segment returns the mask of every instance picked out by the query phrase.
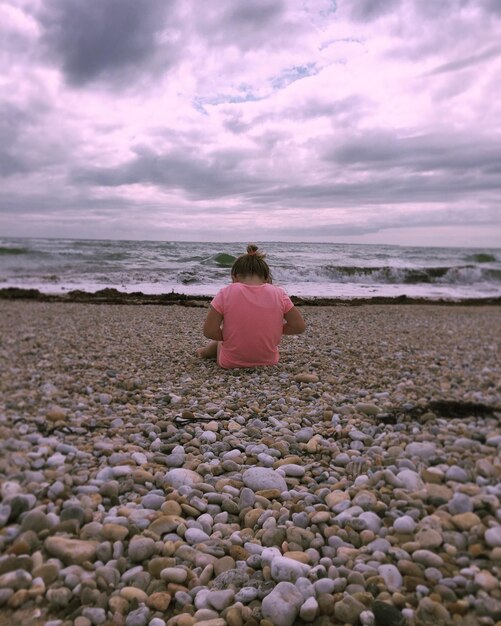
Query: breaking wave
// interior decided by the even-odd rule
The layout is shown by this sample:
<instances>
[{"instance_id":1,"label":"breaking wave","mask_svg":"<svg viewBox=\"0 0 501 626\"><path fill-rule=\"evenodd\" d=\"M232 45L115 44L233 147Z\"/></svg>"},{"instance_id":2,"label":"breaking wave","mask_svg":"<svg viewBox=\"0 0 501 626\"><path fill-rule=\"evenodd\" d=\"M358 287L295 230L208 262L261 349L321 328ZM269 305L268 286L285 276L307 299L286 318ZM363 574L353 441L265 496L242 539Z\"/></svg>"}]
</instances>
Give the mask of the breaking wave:
<instances>
[{"instance_id":1,"label":"breaking wave","mask_svg":"<svg viewBox=\"0 0 501 626\"><path fill-rule=\"evenodd\" d=\"M407 268L384 266L378 267L340 266L327 265L324 269L325 275L331 280L342 283L351 283L400 284L436 284L467 285L482 282L501 282L501 270L476 267L472 265L458 266Z\"/></svg>"}]
</instances>

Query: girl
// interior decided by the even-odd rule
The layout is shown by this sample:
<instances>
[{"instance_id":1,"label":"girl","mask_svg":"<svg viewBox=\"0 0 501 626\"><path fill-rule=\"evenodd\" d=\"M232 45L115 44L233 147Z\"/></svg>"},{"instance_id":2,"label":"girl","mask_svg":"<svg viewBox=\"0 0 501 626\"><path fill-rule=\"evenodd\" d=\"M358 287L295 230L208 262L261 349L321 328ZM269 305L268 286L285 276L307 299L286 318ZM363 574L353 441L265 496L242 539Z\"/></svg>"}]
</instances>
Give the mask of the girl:
<instances>
[{"instance_id":1,"label":"girl","mask_svg":"<svg viewBox=\"0 0 501 626\"><path fill-rule=\"evenodd\" d=\"M203 329L204 336L214 341L197 352L203 358L216 358L219 365L224 368L252 367L277 364L279 359L278 345L283 334L292 335L304 333L305 323L301 314L282 288L272 285L271 273L264 255L255 244L247 245L247 253L237 258L231 269L232 284L221 289L212 301Z\"/></svg>"}]
</instances>

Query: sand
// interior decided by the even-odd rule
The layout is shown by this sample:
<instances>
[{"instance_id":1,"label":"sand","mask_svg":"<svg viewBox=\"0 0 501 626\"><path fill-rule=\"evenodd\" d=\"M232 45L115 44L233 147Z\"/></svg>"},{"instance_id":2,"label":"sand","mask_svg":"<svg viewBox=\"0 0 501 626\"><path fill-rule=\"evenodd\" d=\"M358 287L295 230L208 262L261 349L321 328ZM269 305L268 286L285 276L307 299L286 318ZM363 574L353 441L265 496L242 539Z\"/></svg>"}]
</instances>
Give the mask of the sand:
<instances>
[{"instance_id":1,"label":"sand","mask_svg":"<svg viewBox=\"0 0 501 626\"><path fill-rule=\"evenodd\" d=\"M203 307L93 305L2 301L0 305L1 436L0 569L0 615L14 623L87 626L91 624L249 626L307 624L497 624L501 619L501 442L500 307L376 305L302 308L308 327L303 336L283 338L280 364L272 368L225 371L195 356L206 311Z\"/></svg>"}]
</instances>

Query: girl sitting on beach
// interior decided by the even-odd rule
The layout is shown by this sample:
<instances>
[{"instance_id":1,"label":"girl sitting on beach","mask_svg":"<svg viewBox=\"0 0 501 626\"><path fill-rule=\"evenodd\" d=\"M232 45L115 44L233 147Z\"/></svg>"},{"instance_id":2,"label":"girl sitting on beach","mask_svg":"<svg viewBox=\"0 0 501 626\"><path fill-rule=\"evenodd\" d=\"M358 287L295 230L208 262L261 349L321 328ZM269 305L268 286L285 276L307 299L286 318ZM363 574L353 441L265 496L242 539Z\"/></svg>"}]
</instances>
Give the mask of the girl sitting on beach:
<instances>
[{"instance_id":1,"label":"girl sitting on beach","mask_svg":"<svg viewBox=\"0 0 501 626\"><path fill-rule=\"evenodd\" d=\"M294 335L304 333L305 323L301 314L282 288L272 285L271 273L264 254L254 244L247 245L247 253L237 258L232 267L231 273L232 283L220 290L211 303L203 329L204 336L213 341L204 348L199 349L198 354L203 358L217 358L217 363L224 368L232 368L277 365L279 358L278 345L283 334Z\"/></svg>"}]
</instances>

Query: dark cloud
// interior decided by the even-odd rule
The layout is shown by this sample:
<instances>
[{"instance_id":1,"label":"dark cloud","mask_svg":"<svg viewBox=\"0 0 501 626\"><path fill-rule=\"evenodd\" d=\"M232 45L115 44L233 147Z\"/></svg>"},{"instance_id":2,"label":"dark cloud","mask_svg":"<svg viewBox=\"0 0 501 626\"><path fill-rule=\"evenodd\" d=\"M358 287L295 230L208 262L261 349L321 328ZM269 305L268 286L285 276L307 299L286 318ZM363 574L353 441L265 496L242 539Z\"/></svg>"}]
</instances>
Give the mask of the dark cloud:
<instances>
[{"instance_id":1,"label":"dark cloud","mask_svg":"<svg viewBox=\"0 0 501 626\"><path fill-rule=\"evenodd\" d=\"M78 87L99 79L125 83L133 77L140 76L147 70L149 64L159 64L161 70L167 70L176 58L174 42L169 40L168 19L176 3L159 0L150 0L143 2L136 0L101 0L89 2L85 0L46 0L39 17L43 30L42 40L49 53L61 66L67 82Z\"/></svg>"},{"instance_id":2,"label":"dark cloud","mask_svg":"<svg viewBox=\"0 0 501 626\"><path fill-rule=\"evenodd\" d=\"M248 150L221 151L205 158L176 149L164 154L158 154L148 149L137 149L137 156L129 162L115 168L90 168L73 172L73 180L79 182L107 187L116 187L135 184L152 185L171 190L180 190L193 199L220 198L240 194L253 185L257 185L259 181L238 167L240 162L248 158Z\"/></svg>"},{"instance_id":3,"label":"dark cloud","mask_svg":"<svg viewBox=\"0 0 501 626\"><path fill-rule=\"evenodd\" d=\"M243 51L247 51L262 48L292 47L294 42L291 37L297 30L297 25L287 19L287 3L282 0L255 0L251 2L230 0L218 0L218 3L202 3L196 7L194 18L199 35L205 39L208 44L219 47L234 47Z\"/></svg>"},{"instance_id":4,"label":"dark cloud","mask_svg":"<svg viewBox=\"0 0 501 626\"><path fill-rule=\"evenodd\" d=\"M350 18L356 22L372 22L387 14L396 10L401 3L401 0L356 0L350 3L349 2Z\"/></svg>"},{"instance_id":5,"label":"dark cloud","mask_svg":"<svg viewBox=\"0 0 501 626\"><path fill-rule=\"evenodd\" d=\"M329 180L327 176L320 182L313 184L285 184L265 185L251 193L246 194L246 200L258 206L299 208L332 209L346 207L401 205L420 203L426 204L447 203L454 203L468 199L476 202L480 198L491 192L495 195L501 193L501 182L498 176L480 177L474 174L457 177L439 173L432 176L421 173L393 173L385 171L379 173L366 169L360 179ZM337 166L333 171L333 176L343 172Z\"/></svg>"},{"instance_id":6,"label":"dark cloud","mask_svg":"<svg viewBox=\"0 0 501 626\"><path fill-rule=\"evenodd\" d=\"M427 134L405 137L399 137L390 131L367 132L363 135L349 139L344 142L325 149L324 158L337 164L356 169L377 171L392 168L404 169L411 172L440 172L447 171L454 174L473 172L482 172L487 173L501 162L501 144L494 138L474 136Z\"/></svg>"},{"instance_id":7,"label":"dark cloud","mask_svg":"<svg viewBox=\"0 0 501 626\"><path fill-rule=\"evenodd\" d=\"M501 0L486 0L485 4L488 10L493 13L496 14L501 17Z\"/></svg>"},{"instance_id":8,"label":"dark cloud","mask_svg":"<svg viewBox=\"0 0 501 626\"><path fill-rule=\"evenodd\" d=\"M19 144L23 130L31 121L31 116L25 111L11 104L5 103L0 103L0 177L7 177L12 175L26 172L29 170L28 163L29 156L19 149Z\"/></svg>"}]
</instances>

